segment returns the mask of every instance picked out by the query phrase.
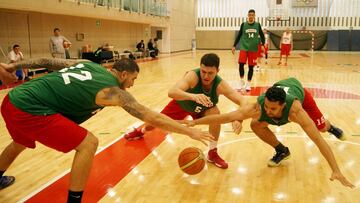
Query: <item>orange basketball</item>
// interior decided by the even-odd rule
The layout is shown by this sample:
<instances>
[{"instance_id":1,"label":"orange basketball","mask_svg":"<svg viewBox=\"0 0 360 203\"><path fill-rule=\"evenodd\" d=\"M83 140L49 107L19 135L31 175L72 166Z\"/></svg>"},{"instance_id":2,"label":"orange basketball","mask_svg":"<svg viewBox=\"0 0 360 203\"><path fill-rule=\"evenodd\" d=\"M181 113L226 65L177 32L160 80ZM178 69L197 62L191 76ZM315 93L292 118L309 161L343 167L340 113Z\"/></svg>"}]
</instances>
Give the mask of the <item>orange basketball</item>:
<instances>
[{"instance_id":1,"label":"orange basketball","mask_svg":"<svg viewBox=\"0 0 360 203\"><path fill-rule=\"evenodd\" d=\"M70 47L72 45L66 41L64 41L63 44L63 46L65 49Z\"/></svg>"},{"instance_id":2,"label":"orange basketball","mask_svg":"<svg viewBox=\"0 0 360 203\"><path fill-rule=\"evenodd\" d=\"M180 154L178 158L178 163L181 170L186 173L190 175L198 174L204 168L205 164L205 157L201 150L197 148L193 147L189 147L189 148L184 149Z\"/></svg>"}]
</instances>

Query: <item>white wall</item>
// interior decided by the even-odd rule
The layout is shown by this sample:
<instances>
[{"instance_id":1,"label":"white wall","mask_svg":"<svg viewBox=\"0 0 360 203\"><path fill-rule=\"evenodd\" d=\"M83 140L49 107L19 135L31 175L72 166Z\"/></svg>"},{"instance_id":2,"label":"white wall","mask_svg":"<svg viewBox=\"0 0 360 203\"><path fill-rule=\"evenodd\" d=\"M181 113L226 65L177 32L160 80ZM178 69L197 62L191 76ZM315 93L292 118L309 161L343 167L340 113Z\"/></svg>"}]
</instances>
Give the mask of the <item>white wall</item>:
<instances>
[{"instance_id":1,"label":"white wall","mask_svg":"<svg viewBox=\"0 0 360 203\"><path fill-rule=\"evenodd\" d=\"M278 26L275 22L271 23L267 21L267 17L271 16L270 7L274 5L275 0L221 0L198 0L197 17L197 30L237 30L241 22L245 21L249 9L255 9L257 18L256 20L266 27L272 27L272 29L284 29L284 27L290 26L296 29L300 29L304 27L314 30L349 29L351 26L354 29L360 29L360 0L318 0L318 7L305 8L291 7L291 0L283 0L283 8L284 10L290 18L290 22L284 22Z\"/></svg>"}]
</instances>

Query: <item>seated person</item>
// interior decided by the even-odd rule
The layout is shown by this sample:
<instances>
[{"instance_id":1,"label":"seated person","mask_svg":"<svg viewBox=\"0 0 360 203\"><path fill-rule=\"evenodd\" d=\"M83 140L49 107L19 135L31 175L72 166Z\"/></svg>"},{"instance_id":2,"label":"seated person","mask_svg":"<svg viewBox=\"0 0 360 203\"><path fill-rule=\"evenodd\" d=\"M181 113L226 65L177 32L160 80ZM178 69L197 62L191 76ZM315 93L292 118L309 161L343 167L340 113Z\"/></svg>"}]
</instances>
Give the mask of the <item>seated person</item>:
<instances>
[{"instance_id":1,"label":"seated person","mask_svg":"<svg viewBox=\"0 0 360 203\"><path fill-rule=\"evenodd\" d=\"M18 62L24 59L22 52L20 50L20 46L16 44L13 46L13 50L8 53L8 57L10 61L9 63L13 63ZM18 80L22 80L23 79L27 81L30 80L28 74L28 69L26 68L21 69L17 70L16 75L18 76Z\"/></svg>"},{"instance_id":2,"label":"seated person","mask_svg":"<svg viewBox=\"0 0 360 203\"><path fill-rule=\"evenodd\" d=\"M149 51L149 55L153 58L155 58L157 54L156 55L156 51L153 45L152 40L153 39L150 39L147 45Z\"/></svg>"},{"instance_id":3,"label":"seated person","mask_svg":"<svg viewBox=\"0 0 360 203\"><path fill-rule=\"evenodd\" d=\"M142 52L142 55L145 56L145 45L143 40L141 40L137 45L136 47L138 52Z\"/></svg>"}]
</instances>

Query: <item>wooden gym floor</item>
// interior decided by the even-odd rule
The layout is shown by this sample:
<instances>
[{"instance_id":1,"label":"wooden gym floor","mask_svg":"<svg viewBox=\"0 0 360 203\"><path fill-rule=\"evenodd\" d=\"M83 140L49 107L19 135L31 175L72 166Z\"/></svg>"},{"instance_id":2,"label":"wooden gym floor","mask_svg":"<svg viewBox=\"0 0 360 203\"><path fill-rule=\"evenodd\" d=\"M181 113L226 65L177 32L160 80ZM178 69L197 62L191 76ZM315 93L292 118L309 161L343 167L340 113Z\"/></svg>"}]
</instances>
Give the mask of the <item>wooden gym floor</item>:
<instances>
[{"instance_id":1,"label":"wooden gym floor","mask_svg":"<svg viewBox=\"0 0 360 203\"><path fill-rule=\"evenodd\" d=\"M317 148L297 125L291 123L278 128L272 127L278 136L291 150L292 157L281 166L276 168L268 168L266 164L273 154L273 149L258 139L250 129L248 120L243 123L243 131L239 136L232 133L230 124L223 125L219 142L219 153L230 165L225 171L210 164L200 174L193 176L184 175L178 167L176 158L182 149L191 146L199 147L206 153L207 147L182 135L176 134L167 135L160 130L147 133L143 140L128 143L122 137L123 133L140 122L118 107L107 107L82 125L95 134L100 140L99 150L94 162L91 174L85 193L84 202L260 202L360 202L360 192L358 188L354 189L345 188L338 182L330 182L331 169ZM341 142L326 133L322 134L330 145L343 172L356 186L360 187L360 75L360 53L352 52L318 52L296 51L290 56L287 67L276 65L278 61L278 51L270 52L269 65L261 64L261 70L254 73L253 82L253 90L245 95L249 102L255 101L257 95L278 80L289 77L296 77L308 88L312 91L319 107L327 118L334 124L342 128L348 137L347 141ZM24 151L5 174L17 176L16 182L10 187L0 191L0 202L64 202L66 197L69 171L74 153L62 154L38 144L37 149ZM239 88L237 57L232 55L230 51L202 51L186 52L162 56L157 60L139 63L141 70L134 87L129 90L139 102L159 112L170 100L167 96L167 90L189 70L198 67L202 54L216 52L221 58L219 75L230 83L235 89ZM0 124L0 151L11 141L2 118ZM228 112L238 107L222 96L218 105L222 112ZM0 90L1 101L10 89ZM206 130L206 126L199 127Z\"/></svg>"}]
</instances>

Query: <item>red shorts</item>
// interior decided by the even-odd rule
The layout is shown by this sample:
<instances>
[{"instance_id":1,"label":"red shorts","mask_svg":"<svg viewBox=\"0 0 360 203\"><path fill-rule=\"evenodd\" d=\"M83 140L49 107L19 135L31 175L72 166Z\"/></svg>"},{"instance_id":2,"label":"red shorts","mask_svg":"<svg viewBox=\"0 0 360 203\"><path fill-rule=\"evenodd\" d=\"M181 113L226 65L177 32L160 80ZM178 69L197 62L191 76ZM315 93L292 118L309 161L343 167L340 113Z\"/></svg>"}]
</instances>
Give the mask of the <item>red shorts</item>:
<instances>
[{"instance_id":1,"label":"red shorts","mask_svg":"<svg viewBox=\"0 0 360 203\"><path fill-rule=\"evenodd\" d=\"M248 61L248 65L251 66L255 66L256 64L257 56L257 52L253 52L242 50L240 50L239 58L238 59L238 63L242 63L246 64L247 60Z\"/></svg>"},{"instance_id":2,"label":"red shorts","mask_svg":"<svg viewBox=\"0 0 360 203\"><path fill-rule=\"evenodd\" d=\"M181 108L181 107L175 100L171 100L165 107L161 112L162 114L166 115L175 120L183 120L185 117L190 116L194 119L196 119L201 117L201 114L190 112L188 112Z\"/></svg>"},{"instance_id":3,"label":"red shorts","mask_svg":"<svg viewBox=\"0 0 360 203\"><path fill-rule=\"evenodd\" d=\"M302 106L303 108L307 113L311 119L312 119L316 126L319 130L324 128L325 126L325 119L323 115L317 106L310 92L304 88L305 95L304 96L304 100Z\"/></svg>"},{"instance_id":4,"label":"red shorts","mask_svg":"<svg viewBox=\"0 0 360 203\"><path fill-rule=\"evenodd\" d=\"M4 99L1 106L1 112L6 124L6 126L13 140L17 143L29 148L36 148L35 140L53 149L66 153L76 148L83 140L87 134L87 130L60 114L46 115L47 116L39 115L33 115L22 111L13 105L9 99L8 94Z\"/></svg>"},{"instance_id":5,"label":"red shorts","mask_svg":"<svg viewBox=\"0 0 360 203\"><path fill-rule=\"evenodd\" d=\"M290 55L291 45L292 44L281 44L281 55L286 55L286 56Z\"/></svg>"}]
</instances>

